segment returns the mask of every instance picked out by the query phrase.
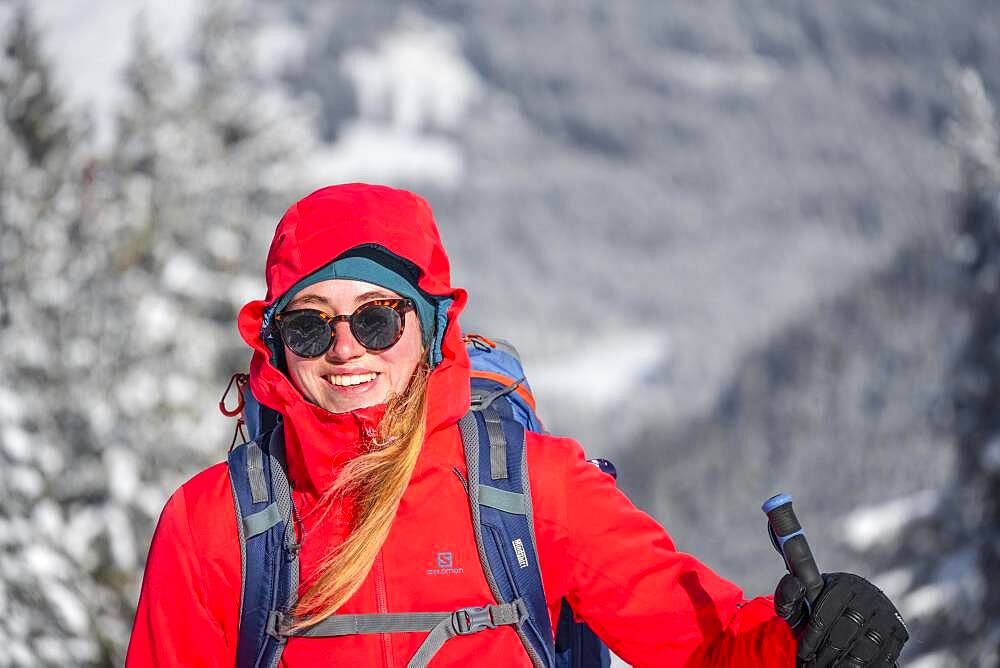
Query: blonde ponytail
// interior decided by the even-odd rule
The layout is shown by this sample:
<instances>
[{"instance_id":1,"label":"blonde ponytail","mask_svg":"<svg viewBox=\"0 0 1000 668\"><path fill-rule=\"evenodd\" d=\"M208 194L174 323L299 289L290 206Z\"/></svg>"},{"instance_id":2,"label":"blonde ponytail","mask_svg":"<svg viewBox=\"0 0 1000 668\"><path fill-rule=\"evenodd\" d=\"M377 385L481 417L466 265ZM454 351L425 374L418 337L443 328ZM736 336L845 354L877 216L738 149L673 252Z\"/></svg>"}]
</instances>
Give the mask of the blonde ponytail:
<instances>
[{"instance_id":1,"label":"blonde ponytail","mask_svg":"<svg viewBox=\"0 0 1000 668\"><path fill-rule=\"evenodd\" d=\"M347 463L331 488L324 495L319 505L327 512L340 498L350 497L355 501L354 516L348 537L321 560L316 577L296 606L294 629L300 629L316 623L334 614L361 586L386 539L403 494L409 482L422 446L425 434L426 383L430 371L422 364L414 374L406 390L400 395L390 397L385 415L380 425L378 437L367 450Z\"/></svg>"}]
</instances>

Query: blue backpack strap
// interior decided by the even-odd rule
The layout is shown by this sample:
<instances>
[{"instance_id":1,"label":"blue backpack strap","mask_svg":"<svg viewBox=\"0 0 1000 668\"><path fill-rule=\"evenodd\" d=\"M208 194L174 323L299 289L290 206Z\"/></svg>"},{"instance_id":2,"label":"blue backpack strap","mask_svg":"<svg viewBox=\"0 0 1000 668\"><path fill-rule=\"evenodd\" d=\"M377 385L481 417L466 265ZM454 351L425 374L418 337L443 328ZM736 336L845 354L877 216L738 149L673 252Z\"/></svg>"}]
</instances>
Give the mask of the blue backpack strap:
<instances>
[{"instance_id":1,"label":"blue backpack strap","mask_svg":"<svg viewBox=\"0 0 1000 668\"><path fill-rule=\"evenodd\" d=\"M517 632L536 668L552 668L556 665L552 629L544 594L536 546L529 484L527 475L524 427L514 419L502 418L494 409L469 412L460 422L468 470L468 489L475 536L483 569L491 589L498 602L508 604L519 598L523 600L529 616L518 625Z\"/></svg>"},{"instance_id":2,"label":"blue backpack strap","mask_svg":"<svg viewBox=\"0 0 1000 668\"><path fill-rule=\"evenodd\" d=\"M274 429L233 449L228 456L229 475L236 508L236 516L241 554L241 595L237 661L237 668L275 668L278 664L286 639L272 630L275 614L287 613L296 603L299 577L298 549L290 489L285 470L283 433L280 424Z\"/></svg>"}]
</instances>

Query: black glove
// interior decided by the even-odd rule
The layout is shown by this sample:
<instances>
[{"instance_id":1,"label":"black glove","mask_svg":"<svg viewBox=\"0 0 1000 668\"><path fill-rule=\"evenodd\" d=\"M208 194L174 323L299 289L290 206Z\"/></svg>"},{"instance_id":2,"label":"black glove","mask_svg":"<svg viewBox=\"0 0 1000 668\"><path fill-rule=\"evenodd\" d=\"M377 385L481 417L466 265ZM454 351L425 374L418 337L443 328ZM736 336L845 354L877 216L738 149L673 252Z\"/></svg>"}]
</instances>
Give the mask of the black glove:
<instances>
[{"instance_id":1,"label":"black glove","mask_svg":"<svg viewBox=\"0 0 1000 668\"><path fill-rule=\"evenodd\" d=\"M776 612L792 627L798 641L797 664L798 668L824 668L834 666L858 668L871 666L892 667L909 636L901 615L882 591L865 579L849 573L833 573L823 575L825 585L811 610L806 605L805 588L799 580L790 574L784 576L777 586L774 599Z\"/></svg>"}]
</instances>

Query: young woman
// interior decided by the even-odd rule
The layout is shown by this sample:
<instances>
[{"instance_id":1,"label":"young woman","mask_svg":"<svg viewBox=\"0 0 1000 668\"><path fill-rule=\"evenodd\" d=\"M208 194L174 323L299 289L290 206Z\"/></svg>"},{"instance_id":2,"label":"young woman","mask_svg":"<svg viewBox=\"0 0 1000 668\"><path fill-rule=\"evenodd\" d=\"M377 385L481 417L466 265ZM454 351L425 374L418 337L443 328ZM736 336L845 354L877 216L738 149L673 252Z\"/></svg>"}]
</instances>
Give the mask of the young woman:
<instances>
[{"instance_id":1,"label":"young woman","mask_svg":"<svg viewBox=\"0 0 1000 668\"><path fill-rule=\"evenodd\" d=\"M281 413L287 474L301 539L299 600L287 625L298 630L335 615L447 611L496 602L480 563L465 483L466 465L458 422L470 408L469 363L458 320L468 295L450 284L448 261L427 203L411 193L379 186L352 184L319 189L290 208L277 228L266 266L267 296L242 308L238 330L253 350L249 384L258 400ZM526 453L537 553L553 629L564 597L615 653L636 666L785 666L804 665L891 665L907 636L892 604L864 579L842 574L830 578L818 603L807 611L799 581L786 576L778 586L778 615L772 598L743 599L741 591L690 556L676 551L664 529L630 503L608 475L586 461L579 445L570 439L527 433ZM127 660L129 666L234 666L240 619L242 558L229 472L224 462L203 471L182 486L167 502L152 542ZM289 637L279 659L282 666L406 666L428 636L425 632L350 633L336 638ZM526 648L513 623L448 639L434 655L433 666L532 666L540 663ZM435 567L440 554L448 554L446 569Z\"/></svg>"}]
</instances>

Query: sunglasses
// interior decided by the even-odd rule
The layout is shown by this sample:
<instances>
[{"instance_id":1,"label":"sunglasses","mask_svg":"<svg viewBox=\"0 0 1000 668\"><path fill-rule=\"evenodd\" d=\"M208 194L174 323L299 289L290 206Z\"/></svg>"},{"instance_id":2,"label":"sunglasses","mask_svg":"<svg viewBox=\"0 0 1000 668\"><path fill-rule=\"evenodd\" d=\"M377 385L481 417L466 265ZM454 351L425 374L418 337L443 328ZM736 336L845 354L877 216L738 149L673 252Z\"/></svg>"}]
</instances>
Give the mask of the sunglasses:
<instances>
[{"instance_id":1,"label":"sunglasses","mask_svg":"<svg viewBox=\"0 0 1000 668\"><path fill-rule=\"evenodd\" d=\"M275 316L275 324L285 345L299 357L314 358L323 355L333 343L336 336L335 323L342 321L348 322L352 334L357 341L370 352L384 351L396 344L403 334L406 312L416 306L409 298L377 299L363 304L350 315L332 315L315 309L301 309L283 312Z\"/></svg>"}]
</instances>

